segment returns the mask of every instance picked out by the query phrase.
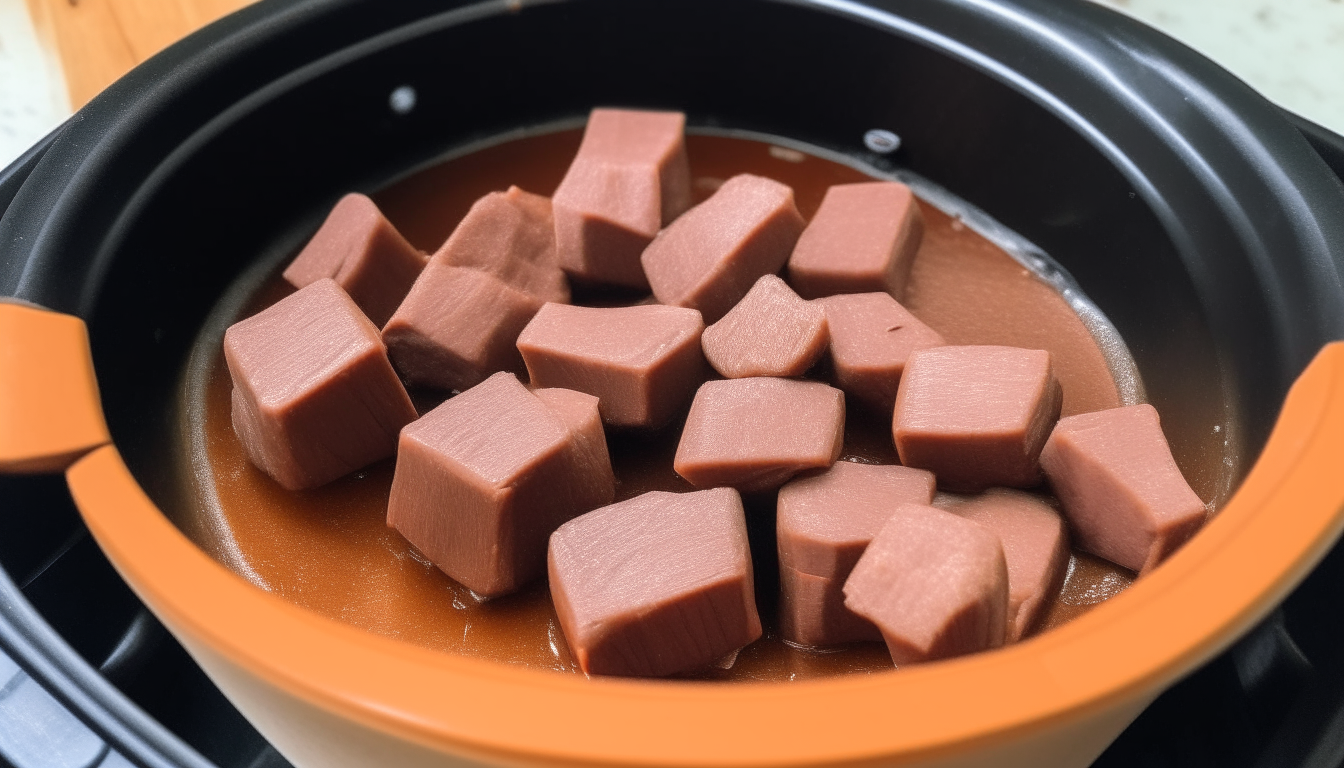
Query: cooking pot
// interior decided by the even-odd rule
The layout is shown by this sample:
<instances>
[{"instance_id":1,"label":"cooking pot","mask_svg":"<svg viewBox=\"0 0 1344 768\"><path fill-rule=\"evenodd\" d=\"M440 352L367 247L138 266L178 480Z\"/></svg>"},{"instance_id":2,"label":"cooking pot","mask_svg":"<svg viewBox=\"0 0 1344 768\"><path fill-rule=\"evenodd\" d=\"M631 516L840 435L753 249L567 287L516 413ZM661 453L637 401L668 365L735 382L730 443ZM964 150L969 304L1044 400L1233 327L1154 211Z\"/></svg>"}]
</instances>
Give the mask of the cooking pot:
<instances>
[{"instance_id":1,"label":"cooking pot","mask_svg":"<svg viewBox=\"0 0 1344 768\"><path fill-rule=\"evenodd\" d=\"M1344 334L1344 188L1283 115L1242 83L1183 47L1101 7L1044 0L873 2L749 0L501 2L263 1L174 45L99 95L33 157L0 225L0 416L0 466L9 472L63 471L85 522L118 571L252 723L297 766L586 765L1086 765L1164 688L1220 651L1271 610L1332 546L1344 524L1344 346L1330 344ZM740 129L806 143L882 170L905 168L944 186L1041 247L1070 273L1122 334L1192 480L1219 509L1197 538L1128 590L1065 626L996 652L880 674L795 684L737 684L589 679L511 668L414 647L315 615L249 584L198 549L165 515L181 505L171 471L173 391L206 314L240 273L299 246L343 191L375 189L461 146L584 115L593 104L680 108L693 128ZM876 128L901 137L898 151L863 138Z\"/></svg>"}]
</instances>

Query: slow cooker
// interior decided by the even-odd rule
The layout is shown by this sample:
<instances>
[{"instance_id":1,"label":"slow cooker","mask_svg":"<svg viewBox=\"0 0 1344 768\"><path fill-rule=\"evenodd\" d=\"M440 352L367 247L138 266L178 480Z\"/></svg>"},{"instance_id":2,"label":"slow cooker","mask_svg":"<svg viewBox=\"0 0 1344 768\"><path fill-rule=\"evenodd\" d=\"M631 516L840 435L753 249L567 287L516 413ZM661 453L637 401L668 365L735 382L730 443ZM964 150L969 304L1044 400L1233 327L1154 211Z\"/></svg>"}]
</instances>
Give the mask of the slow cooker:
<instances>
[{"instance_id":1,"label":"slow cooker","mask_svg":"<svg viewBox=\"0 0 1344 768\"><path fill-rule=\"evenodd\" d=\"M1337 590L1344 586L1344 555L1332 550L1344 522L1344 346L1344 196L1340 138L1286 114L1192 51L1100 6L1036 0L842 2L838 0L403 2L266 0L185 39L118 81L0 178L0 352L0 485L1 646L119 753L144 766L283 765L262 736L296 765L740 765L1336 765L1344 755L1344 670ZM1205 531L1160 569L1077 621L998 653L857 679L802 685L718 686L562 679L431 653L318 618L248 585L195 548L161 512L173 508L171 397L189 348L210 308L243 270L299 245L342 191L376 189L463 146L583 115L595 104L681 108L691 126L776 136L850 157L879 171L906 169L945 187L1028 239L1064 267L1121 332L1176 444L1212 459L1227 497ZM875 129L901 137L898 151L863 141Z\"/></svg>"}]
</instances>

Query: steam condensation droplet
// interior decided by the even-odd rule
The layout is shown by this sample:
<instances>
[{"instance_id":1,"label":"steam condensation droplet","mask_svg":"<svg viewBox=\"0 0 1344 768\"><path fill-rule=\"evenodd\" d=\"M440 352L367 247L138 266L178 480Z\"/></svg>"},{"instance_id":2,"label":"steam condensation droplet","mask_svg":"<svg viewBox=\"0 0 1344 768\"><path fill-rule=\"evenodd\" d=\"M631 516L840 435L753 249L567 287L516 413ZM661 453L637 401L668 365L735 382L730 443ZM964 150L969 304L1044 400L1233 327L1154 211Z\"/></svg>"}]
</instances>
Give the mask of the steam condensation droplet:
<instances>
[{"instance_id":1,"label":"steam condensation droplet","mask_svg":"<svg viewBox=\"0 0 1344 768\"><path fill-rule=\"evenodd\" d=\"M864 144L871 151L880 154L889 154L896 151L901 146L901 139L896 133L883 129L871 129L864 134Z\"/></svg>"},{"instance_id":2,"label":"steam condensation droplet","mask_svg":"<svg viewBox=\"0 0 1344 768\"><path fill-rule=\"evenodd\" d=\"M415 108L417 100L417 94L415 89L409 85L403 85L394 89L389 96L389 105L393 112L400 115L405 115L411 112Z\"/></svg>"}]
</instances>

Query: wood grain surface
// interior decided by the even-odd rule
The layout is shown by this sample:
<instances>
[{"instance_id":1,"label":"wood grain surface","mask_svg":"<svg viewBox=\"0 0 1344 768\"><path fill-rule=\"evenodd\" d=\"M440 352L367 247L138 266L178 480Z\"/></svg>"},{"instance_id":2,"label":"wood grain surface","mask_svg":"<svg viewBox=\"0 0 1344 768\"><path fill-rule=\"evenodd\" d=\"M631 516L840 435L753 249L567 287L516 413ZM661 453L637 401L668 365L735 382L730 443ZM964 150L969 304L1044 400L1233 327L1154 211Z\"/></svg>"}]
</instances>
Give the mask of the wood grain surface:
<instances>
[{"instance_id":1,"label":"wood grain surface","mask_svg":"<svg viewBox=\"0 0 1344 768\"><path fill-rule=\"evenodd\" d=\"M44 43L55 48L62 64L72 107L76 110L133 67L175 41L202 26L247 4L252 0L27 0L37 30Z\"/></svg>"}]
</instances>

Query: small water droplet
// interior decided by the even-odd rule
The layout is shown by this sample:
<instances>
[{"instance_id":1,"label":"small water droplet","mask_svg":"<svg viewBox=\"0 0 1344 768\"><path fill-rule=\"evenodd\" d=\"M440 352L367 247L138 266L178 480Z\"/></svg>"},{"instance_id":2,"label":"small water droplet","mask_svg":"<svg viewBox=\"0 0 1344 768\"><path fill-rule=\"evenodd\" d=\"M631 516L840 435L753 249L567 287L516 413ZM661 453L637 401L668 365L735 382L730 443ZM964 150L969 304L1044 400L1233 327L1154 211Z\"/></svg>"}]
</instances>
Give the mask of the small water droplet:
<instances>
[{"instance_id":1,"label":"small water droplet","mask_svg":"<svg viewBox=\"0 0 1344 768\"><path fill-rule=\"evenodd\" d=\"M870 151L880 154L889 154L896 151L901 145L901 138L893 132L883 129L871 129L864 134L863 140L865 145Z\"/></svg>"},{"instance_id":2,"label":"small water droplet","mask_svg":"<svg viewBox=\"0 0 1344 768\"><path fill-rule=\"evenodd\" d=\"M390 93L388 101L389 105L393 112L399 115L405 115L413 111L416 105L418 96L416 91L411 85L403 85L396 88Z\"/></svg>"}]
</instances>

